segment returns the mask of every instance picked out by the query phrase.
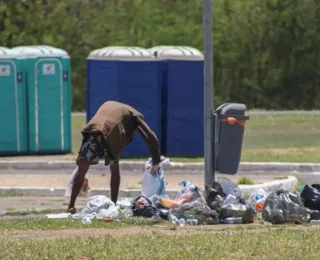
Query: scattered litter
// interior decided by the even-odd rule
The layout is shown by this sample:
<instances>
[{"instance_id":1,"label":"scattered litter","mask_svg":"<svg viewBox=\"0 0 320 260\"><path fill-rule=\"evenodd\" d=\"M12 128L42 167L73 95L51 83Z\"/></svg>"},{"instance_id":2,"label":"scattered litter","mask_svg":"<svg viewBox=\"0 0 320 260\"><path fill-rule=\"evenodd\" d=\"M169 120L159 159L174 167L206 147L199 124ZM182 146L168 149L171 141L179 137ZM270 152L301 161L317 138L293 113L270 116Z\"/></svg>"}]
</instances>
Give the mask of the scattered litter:
<instances>
[{"instance_id":1,"label":"scattered litter","mask_svg":"<svg viewBox=\"0 0 320 260\"><path fill-rule=\"evenodd\" d=\"M154 216L155 215L159 214L158 210L149 199L143 196L140 196L134 200L133 209L132 207L133 215L134 216L139 217L143 217L150 218Z\"/></svg>"},{"instance_id":2,"label":"scattered litter","mask_svg":"<svg viewBox=\"0 0 320 260\"><path fill-rule=\"evenodd\" d=\"M79 213L77 213L70 216L74 219L81 219L85 217L85 214Z\"/></svg>"},{"instance_id":3,"label":"scattered litter","mask_svg":"<svg viewBox=\"0 0 320 260\"><path fill-rule=\"evenodd\" d=\"M60 213L58 214L49 214L45 215L47 218L52 219L59 219L68 218L70 215L70 213Z\"/></svg>"},{"instance_id":4,"label":"scattered litter","mask_svg":"<svg viewBox=\"0 0 320 260\"><path fill-rule=\"evenodd\" d=\"M152 197L154 195L161 195L165 194L166 184L164 180L164 172L163 167L164 165L168 165L170 163L169 158L168 158L161 156L161 161L159 165L160 166L155 175L150 174L150 169L152 166L152 160L150 157L148 160L145 164L145 168L142 185L142 196L147 197Z\"/></svg>"},{"instance_id":5,"label":"scattered litter","mask_svg":"<svg viewBox=\"0 0 320 260\"><path fill-rule=\"evenodd\" d=\"M242 199L237 198L233 195L229 194L223 202L221 206L221 211L219 217L220 219L235 218L241 218L243 223L245 224L254 222L254 209L246 204L244 200Z\"/></svg>"},{"instance_id":6,"label":"scattered litter","mask_svg":"<svg viewBox=\"0 0 320 260\"><path fill-rule=\"evenodd\" d=\"M254 208L257 213L260 214L262 213L263 208L266 197L266 194L264 190L260 188L261 189L256 189L255 191L251 193L249 197L248 204L249 205L253 208Z\"/></svg>"},{"instance_id":7,"label":"scattered litter","mask_svg":"<svg viewBox=\"0 0 320 260\"><path fill-rule=\"evenodd\" d=\"M198 200L204 200L204 199L200 190L198 187L192 184L188 181L184 181L179 184L183 185L183 189L179 192L175 200L170 199L160 198L158 200L160 205L161 205L166 208L178 208L182 206L183 204Z\"/></svg>"},{"instance_id":8,"label":"scattered litter","mask_svg":"<svg viewBox=\"0 0 320 260\"><path fill-rule=\"evenodd\" d=\"M262 223L266 225L290 223L306 223L310 222L311 225L320 225L320 184L317 184L301 186L301 197L295 191L283 190L279 190L268 195L263 189L257 189L252 192L247 201L244 198L239 186L226 177L220 177L210 185L206 185L207 197L205 198L199 188L187 180L181 181L182 188L175 198L170 198L165 194L166 186L164 179L164 165L170 164L168 158L162 156L160 166L156 175L150 175L150 169L152 162L151 157L145 164L145 168L142 186L142 195L136 198L126 198L119 201L116 206L110 199L103 195L99 195L88 197L87 205L78 213L70 215L70 213L52 214L47 214L46 218L69 218L81 220L84 225L91 225L96 220L105 222L118 221L132 217L142 217L153 223L157 223L161 221L168 221L181 227L188 226L193 226L201 224L211 225L218 224L242 224L253 223L255 214L262 217ZM68 187L66 191L66 196L70 196L74 178L77 171L77 167L72 174ZM82 187L89 187L88 182Z\"/></svg>"},{"instance_id":9,"label":"scattered litter","mask_svg":"<svg viewBox=\"0 0 320 260\"><path fill-rule=\"evenodd\" d=\"M266 199L263 210L262 215L263 220L270 222L273 224L298 223L307 223L310 219L310 215L308 214L306 209L299 194L294 191L283 190L279 190L271 193Z\"/></svg>"},{"instance_id":10,"label":"scattered litter","mask_svg":"<svg viewBox=\"0 0 320 260\"><path fill-rule=\"evenodd\" d=\"M230 217L228 218L223 219L219 222L222 224L243 224L243 221L241 217Z\"/></svg>"},{"instance_id":11,"label":"scattered litter","mask_svg":"<svg viewBox=\"0 0 320 260\"><path fill-rule=\"evenodd\" d=\"M91 219L88 217L86 216L82 218L82 224L87 225L91 225L92 223Z\"/></svg>"},{"instance_id":12,"label":"scattered litter","mask_svg":"<svg viewBox=\"0 0 320 260\"><path fill-rule=\"evenodd\" d=\"M209 207L217 212L220 220L231 218L242 218L242 223L245 224L249 223L253 223L254 219L254 209L249 205L245 201L242 196L242 192L240 191L239 187L226 177L218 178L218 180L222 182L213 182L212 186L206 185L206 189L208 192L208 196L206 200ZM221 223L224 221L220 221Z\"/></svg>"}]
</instances>

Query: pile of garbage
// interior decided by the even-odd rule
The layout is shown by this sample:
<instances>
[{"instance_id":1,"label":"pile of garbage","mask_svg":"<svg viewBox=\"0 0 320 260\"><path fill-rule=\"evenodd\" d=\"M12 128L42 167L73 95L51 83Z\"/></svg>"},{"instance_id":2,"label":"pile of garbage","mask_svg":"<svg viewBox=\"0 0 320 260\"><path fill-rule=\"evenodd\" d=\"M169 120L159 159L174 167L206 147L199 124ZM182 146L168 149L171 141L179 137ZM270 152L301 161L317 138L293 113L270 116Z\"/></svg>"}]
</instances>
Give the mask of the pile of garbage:
<instances>
[{"instance_id":1,"label":"pile of garbage","mask_svg":"<svg viewBox=\"0 0 320 260\"><path fill-rule=\"evenodd\" d=\"M181 182L182 189L174 199L165 195L166 185L164 178L164 166L170 163L168 158L162 157L160 167L156 175L150 175L149 170L152 165L151 157L145 164L145 170L143 178L141 196L133 199L129 198L118 201L116 206L110 199L103 195L99 195L88 198L88 202L86 206L81 212L72 215L65 213L58 215L50 214L46 216L52 218L67 217L81 220L83 224L91 224L93 219L104 221L120 221L132 217L142 217L154 222L167 221L182 226L188 225L211 224L244 224L253 223L255 219L260 219L265 223L277 224L294 223L316 223L320 224L320 184L306 185L301 188L301 194L291 190L280 190L268 194L262 189L257 189L252 192L247 199L236 184L225 177L220 177L210 185L206 185L205 189L207 194L205 199L201 190L195 185L186 180Z\"/></svg>"}]
</instances>

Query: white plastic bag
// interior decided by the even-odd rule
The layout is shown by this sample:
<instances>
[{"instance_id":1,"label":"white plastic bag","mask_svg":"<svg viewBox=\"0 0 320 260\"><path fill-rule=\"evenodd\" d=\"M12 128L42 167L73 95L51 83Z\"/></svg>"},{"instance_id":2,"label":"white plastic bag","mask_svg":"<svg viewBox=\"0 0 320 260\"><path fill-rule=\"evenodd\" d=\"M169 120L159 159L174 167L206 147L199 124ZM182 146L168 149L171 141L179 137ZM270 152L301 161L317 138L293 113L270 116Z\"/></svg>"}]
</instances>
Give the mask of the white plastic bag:
<instances>
[{"instance_id":1,"label":"white plastic bag","mask_svg":"<svg viewBox=\"0 0 320 260\"><path fill-rule=\"evenodd\" d=\"M72 189L75 177L78 171L78 165L72 173L70 177L70 179L64 195L66 197L70 197L72 192ZM88 178L85 178L85 182L80 191L79 196L86 197L90 196L90 190ZM88 187L85 187L86 186Z\"/></svg>"},{"instance_id":2,"label":"white plastic bag","mask_svg":"<svg viewBox=\"0 0 320 260\"><path fill-rule=\"evenodd\" d=\"M98 211L102 208L107 209L111 206L114 206L114 204L110 199L103 195L97 195L89 198L89 200L87 204L87 208L90 209L91 212L95 212L98 213Z\"/></svg>"},{"instance_id":3,"label":"white plastic bag","mask_svg":"<svg viewBox=\"0 0 320 260\"><path fill-rule=\"evenodd\" d=\"M156 175L151 175L150 173L150 169L152 166L152 159L150 158L146 161L145 165L145 169L143 178L142 187L142 196L144 196L148 198L156 195L160 196L165 194L166 184L164 180L164 172L163 167L165 164L169 164L170 162L169 158L163 157L162 155L161 159L161 163L159 164L159 168Z\"/></svg>"}]
</instances>

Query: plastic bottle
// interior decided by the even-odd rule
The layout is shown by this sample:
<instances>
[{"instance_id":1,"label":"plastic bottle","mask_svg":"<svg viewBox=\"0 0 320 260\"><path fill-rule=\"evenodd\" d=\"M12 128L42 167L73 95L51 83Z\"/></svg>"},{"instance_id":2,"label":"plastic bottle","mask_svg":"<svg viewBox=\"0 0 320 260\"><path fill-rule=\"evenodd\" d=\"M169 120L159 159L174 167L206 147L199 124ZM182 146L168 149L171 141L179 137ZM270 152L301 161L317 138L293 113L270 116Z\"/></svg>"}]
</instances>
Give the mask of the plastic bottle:
<instances>
[{"instance_id":1,"label":"plastic bottle","mask_svg":"<svg viewBox=\"0 0 320 260\"><path fill-rule=\"evenodd\" d=\"M243 222L241 217L229 217L231 218L227 218L220 221L221 224L242 224Z\"/></svg>"},{"instance_id":2,"label":"plastic bottle","mask_svg":"<svg viewBox=\"0 0 320 260\"><path fill-rule=\"evenodd\" d=\"M265 191L262 189L258 189L252 193L250 197L251 203L254 205L252 205L258 213L261 213L263 209L264 204L266 197Z\"/></svg>"},{"instance_id":3,"label":"plastic bottle","mask_svg":"<svg viewBox=\"0 0 320 260\"><path fill-rule=\"evenodd\" d=\"M198 220L196 219L189 219L186 221L186 225L198 225Z\"/></svg>"},{"instance_id":4,"label":"plastic bottle","mask_svg":"<svg viewBox=\"0 0 320 260\"><path fill-rule=\"evenodd\" d=\"M185 219L181 218L180 220L179 218L179 225L182 226L182 227L186 225L186 223Z\"/></svg>"},{"instance_id":5,"label":"plastic bottle","mask_svg":"<svg viewBox=\"0 0 320 260\"><path fill-rule=\"evenodd\" d=\"M93 222L89 219L91 218L85 217L82 219L82 224L87 225L91 225L92 223Z\"/></svg>"},{"instance_id":6,"label":"plastic bottle","mask_svg":"<svg viewBox=\"0 0 320 260\"><path fill-rule=\"evenodd\" d=\"M170 222L174 224L179 224L179 221L177 217L176 217L172 214L171 213L168 217Z\"/></svg>"}]
</instances>

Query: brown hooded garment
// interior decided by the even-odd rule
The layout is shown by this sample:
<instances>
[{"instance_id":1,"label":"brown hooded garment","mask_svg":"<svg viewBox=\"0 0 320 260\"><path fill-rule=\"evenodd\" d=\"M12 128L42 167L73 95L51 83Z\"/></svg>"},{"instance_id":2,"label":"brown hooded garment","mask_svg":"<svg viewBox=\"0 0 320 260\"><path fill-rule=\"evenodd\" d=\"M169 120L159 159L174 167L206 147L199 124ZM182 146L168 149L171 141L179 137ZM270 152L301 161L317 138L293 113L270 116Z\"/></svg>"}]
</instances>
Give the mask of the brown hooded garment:
<instances>
[{"instance_id":1,"label":"brown hooded garment","mask_svg":"<svg viewBox=\"0 0 320 260\"><path fill-rule=\"evenodd\" d=\"M82 130L83 133L99 133L103 135L105 141L105 145L107 150L117 163L123 151L124 146L131 141L137 129L138 130L149 149L152 157L153 164L157 164L161 161L160 157L159 142L155 134L149 127L144 120L144 116L133 108L128 105L113 101L106 101L99 109L94 116Z\"/></svg>"}]
</instances>

